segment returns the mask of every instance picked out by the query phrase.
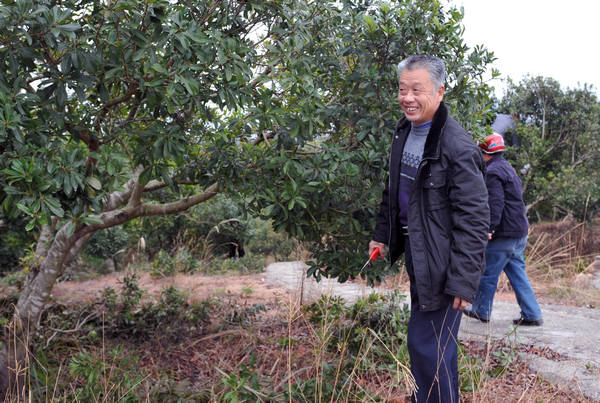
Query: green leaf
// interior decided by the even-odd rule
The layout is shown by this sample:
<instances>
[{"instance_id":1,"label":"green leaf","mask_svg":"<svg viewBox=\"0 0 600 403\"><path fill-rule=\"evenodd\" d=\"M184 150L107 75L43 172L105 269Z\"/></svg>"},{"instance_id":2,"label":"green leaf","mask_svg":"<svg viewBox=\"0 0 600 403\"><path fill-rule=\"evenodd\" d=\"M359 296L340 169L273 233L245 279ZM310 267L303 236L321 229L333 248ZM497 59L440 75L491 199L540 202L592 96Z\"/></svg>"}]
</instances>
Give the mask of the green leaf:
<instances>
[{"instance_id":1,"label":"green leaf","mask_svg":"<svg viewBox=\"0 0 600 403\"><path fill-rule=\"evenodd\" d=\"M28 215L32 215L33 213L29 208L21 203L17 203L17 208L23 212Z\"/></svg>"},{"instance_id":2,"label":"green leaf","mask_svg":"<svg viewBox=\"0 0 600 403\"><path fill-rule=\"evenodd\" d=\"M149 82L145 82L144 85L144 86L149 87L156 87L161 85L166 81L164 78L160 78Z\"/></svg>"},{"instance_id":3,"label":"green leaf","mask_svg":"<svg viewBox=\"0 0 600 403\"><path fill-rule=\"evenodd\" d=\"M67 100L67 94L66 89L64 83L58 83L56 89L55 93L56 99L56 103L59 109L63 109L65 105Z\"/></svg>"},{"instance_id":4,"label":"green leaf","mask_svg":"<svg viewBox=\"0 0 600 403\"><path fill-rule=\"evenodd\" d=\"M76 227L75 226L73 222L74 221L70 221L65 225L67 226L66 233L67 237L69 237L73 235Z\"/></svg>"},{"instance_id":5,"label":"green leaf","mask_svg":"<svg viewBox=\"0 0 600 403\"><path fill-rule=\"evenodd\" d=\"M262 209L261 214L262 215L266 217L271 217L276 206L277 205L271 204L273 205L266 206L266 207Z\"/></svg>"},{"instance_id":6,"label":"green leaf","mask_svg":"<svg viewBox=\"0 0 600 403\"><path fill-rule=\"evenodd\" d=\"M96 190L100 190L102 187L101 183L100 182L97 178L91 176L85 178L86 183L94 189Z\"/></svg>"},{"instance_id":7,"label":"green leaf","mask_svg":"<svg viewBox=\"0 0 600 403\"><path fill-rule=\"evenodd\" d=\"M81 29L81 27L79 24L71 23L70 24L66 24L58 25L57 28L59 28L61 30L69 32L74 32Z\"/></svg>"},{"instance_id":8,"label":"green leaf","mask_svg":"<svg viewBox=\"0 0 600 403\"><path fill-rule=\"evenodd\" d=\"M104 222L99 216L95 216L91 215L90 216L82 217L81 216L80 221L86 224L94 225L95 224L100 225L104 224Z\"/></svg>"},{"instance_id":9,"label":"green leaf","mask_svg":"<svg viewBox=\"0 0 600 403\"><path fill-rule=\"evenodd\" d=\"M29 221L25 228L26 231L30 231L36 226L37 220L35 219L33 219Z\"/></svg>"},{"instance_id":10,"label":"green leaf","mask_svg":"<svg viewBox=\"0 0 600 403\"><path fill-rule=\"evenodd\" d=\"M44 203L48 208L55 216L60 217L62 218L64 215L64 211L60 205L60 203L57 198L49 197L45 199Z\"/></svg>"},{"instance_id":11,"label":"green leaf","mask_svg":"<svg viewBox=\"0 0 600 403\"><path fill-rule=\"evenodd\" d=\"M151 66L153 70L164 74L168 74L168 72L165 67L160 64L156 63Z\"/></svg>"}]
</instances>

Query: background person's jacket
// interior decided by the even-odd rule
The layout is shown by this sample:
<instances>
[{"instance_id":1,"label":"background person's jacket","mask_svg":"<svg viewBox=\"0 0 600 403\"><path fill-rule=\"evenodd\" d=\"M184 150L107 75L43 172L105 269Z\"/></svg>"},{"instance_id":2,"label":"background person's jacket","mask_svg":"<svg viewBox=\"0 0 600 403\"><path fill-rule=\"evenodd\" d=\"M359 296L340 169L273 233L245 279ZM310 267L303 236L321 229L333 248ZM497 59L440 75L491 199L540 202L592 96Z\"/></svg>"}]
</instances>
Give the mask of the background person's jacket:
<instances>
[{"instance_id":1,"label":"background person's jacket","mask_svg":"<svg viewBox=\"0 0 600 403\"><path fill-rule=\"evenodd\" d=\"M490 231L493 235L492 239L503 238L521 238L526 236L528 232L528 222L526 214L526 208L523 201L522 194L522 183L514 168L503 158L502 154L496 154L487 162L486 177L486 182L488 193L490 212Z\"/></svg>"},{"instance_id":2,"label":"background person's jacket","mask_svg":"<svg viewBox=\"0 0 600 403\"><path fill-rule=\"evenodd\" d=\"M419 309L423 311L433 311L447 306L455 295L470 302L474 299L485 264L485 250L489 225L488 195L484 179L485 165L479 149L463 128L449 116L443 101L435 114L425 145L422 162L419 166L409 201L408 214L408 229L416 281ZM404 145L411 128L410 122L402 118L398 123L392 143L390 156L389 179L383 194L373 239L388 245L390 259L392 264L404 253L404 237L398 223L398 187L402 154Z\"/></svg>"}]
</instances>

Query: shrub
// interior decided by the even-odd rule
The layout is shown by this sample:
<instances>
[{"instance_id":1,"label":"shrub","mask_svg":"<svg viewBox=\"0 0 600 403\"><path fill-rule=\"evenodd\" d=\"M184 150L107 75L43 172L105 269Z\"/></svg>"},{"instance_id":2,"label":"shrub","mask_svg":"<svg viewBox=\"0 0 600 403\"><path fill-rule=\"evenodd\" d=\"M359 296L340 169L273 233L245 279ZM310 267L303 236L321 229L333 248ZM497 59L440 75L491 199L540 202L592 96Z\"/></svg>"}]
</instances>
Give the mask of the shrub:
<instances>
[{"instance_id":1,"label":"shrub","mask_svg":"<svg viewBox=\"0 0 600 403\"><path fill-rule=\"evenodd\" d=\"M161 249L155 257L151 264L151 275L154 277L167 277L173 275L175 271L176 266L174 258L170 256L167 252Z\"/></svg>"},{"instance_id":2,"label":"shrub","mask_svg":"<svg viewBox=\"0 0 600 403\"><path fill-rule=\"evenodd\" d=\"M235 273L242 274L259 273L264 271L264 259L253 255L245 255L244 257L238 258L217 259L213 260L206 264L204 271L205 272L213 274L220 273Z\"/></svg>"},{"instance_id":3,"label":"shrub","mask_svg":"<svg viewBox=\"0 0 600 403\"><path fill-rule=\"evenodd\" d=\"M85 253L93 257L104 259L114 256L117 251L127 248L132 235L121 226L117 226L95 232L85 245L84 250Z\"/></svg>"},{"instance_id":4,"label":"shrub","mask_svg":"<svg viewBox=\"0 0 600 403\"><path fill-rule=\"evenodd\" d=\"M190 273L194 271L197 265L197 261L189 251L185 248L181 248L177 250L174 259L174 268L175 272L182 273Z\"/></svg>"},{"instance_id":5,"label":"shrub","mask_svg":"<svg viewBox=\"0 0 600 403\"><path fill-rule=\"evenodd\" d=\"M20 219L9 219L0 217L0 276L13 271L19 267L19 261L25 255L27 248L35 242L35 237L33 231L25 231L26 220Z\"/></svg>"},{"instance_id":6,"label":"shrub","mask_svg":"<svg viewBox=\"0 0 600 403\"><path fill-rule=\"evenodd\" d=\"M84 350L71 359L69 366L70 375L76 378L79 382L72 382L70 393L75 401L86 401L90 402L101 401L136 402L140 401L134 392L136 386L142 381L143 377L137 374L137 360L130 355L124 354L123 347L110 351L105 360L97 357Z\"/></svg>"},{"instance_id":7,"label":"shrub","mask_svg":"<svg viewBox=\"0 0 600 403\"><path fill-rule=\"evenodd\" d=\"M299 242L283 233L274 232L271 222L256 218L248 220L247 239L247 243L246 250L253 254L264 256L272 256L277 260L288 260L299 247Z\"/></svg>"},{"instance_id":8,"label":"shrub","mask_svg":"<svg viewBox=\"0 0 600 403\"><path fill-rule=\"evenodd\" d=\"M188 303L185 294L173 287L169 287L164 290L156 303L149 302L142 304L141 299L144 292L137 285L136 276L124 277L123 294L119 295L111 288L105 290L102 302L105 312L103 322L96 321L97 327L104 326L104 332L110 336L135 336L143 338L154 337L158 339L176 340L184 336L194 333L202 333L203 326L210 323L210 309L212 305L210 301L204 301L200 303Z\"/></svg>"}]
</instances>

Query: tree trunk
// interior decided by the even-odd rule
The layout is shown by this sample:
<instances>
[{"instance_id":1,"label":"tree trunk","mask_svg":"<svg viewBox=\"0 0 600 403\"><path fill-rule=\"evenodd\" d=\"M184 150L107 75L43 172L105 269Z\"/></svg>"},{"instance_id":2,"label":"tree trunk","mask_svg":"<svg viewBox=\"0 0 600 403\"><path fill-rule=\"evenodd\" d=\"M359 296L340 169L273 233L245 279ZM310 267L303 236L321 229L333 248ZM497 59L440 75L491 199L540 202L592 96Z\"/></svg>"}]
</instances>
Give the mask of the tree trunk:
<instances>
[{"instance_id":1,"label":"tree trunk","mask_svg":"<svg viewBox=\"0 0 600 403\"><path fill-rule=\"evenodd\" d=\"M2 355L0 357L0 397L8 401L17 400L26 400L26 378L31 360L29 346L31 345L30 338L32 328L28 322L13 318L13 321L5 328L5 344Z\"/></svg>"},{"instance_id":2,"label":"tree trunk","mask_svg":"<svg viewBox=\"0 0 600 403\"><path fill-rule=\"evenodd\" d=\"M24 397L26 380L30 361L31 336L39 322L42 313L50 297L53 285L62 272L65 260L69 257L69 253L76 242L76 236L67 237L67 224L56 233L51 243L47 242L51 237L49 228L42 228L36 251L36 259L39 265L32 267L18 300L12 320L5 330L5 348L0 363L4 365L0 369L0 378L6 379L6 383L0 391L0 396L5 390L11 398ZM79 248L84 245L81 242Z\"/></svg>"},{"instance_id":3,"label":"tree trunk","mask_svg":"<svg viewBox=\"0 0 600 403\"><path fill-rule=\"evenodd\" d=\"M30 353L31 341L30 335L34 333L39 322L43 311L50 298L52 289L57 279L62 273L66 263L76 257L89 238L98 230L119 225L141 216L174 214L186 210L192 206L208 200L217 194L217 184L210 185L205 191L171 203L157 204L144 204L140 202L141 192L147 190L139 187L136 179L125 185L126 191L113 193L105 202L105 212L100 215L103 224L78 227L72 235L68 237L69 222L55 232L54 226L44 226L41 230L36 249L37 266L31 269L16 306L12 321L5 330L5 344L0 357L0 398L5 399L6 394L11 397L22 396L25 390ZM124 207L118 208L126 202Z\"/></svg>"}]
</instances>

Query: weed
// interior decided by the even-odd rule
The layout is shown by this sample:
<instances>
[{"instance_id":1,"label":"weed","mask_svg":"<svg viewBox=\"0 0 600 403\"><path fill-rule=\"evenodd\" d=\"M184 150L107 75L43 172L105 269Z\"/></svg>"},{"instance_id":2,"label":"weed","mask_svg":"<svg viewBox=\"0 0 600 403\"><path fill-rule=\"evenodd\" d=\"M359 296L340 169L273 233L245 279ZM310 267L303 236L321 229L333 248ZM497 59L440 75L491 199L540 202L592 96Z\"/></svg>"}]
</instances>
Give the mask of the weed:
<instances>
[{"instance_id":1,"label":"weed","mask_svg":"<svg viewBox=\"0 0 600 403\"><path fill-rule=\"evenodd\" d=\"M269 401L274 397L274 393L264 393L263 388L259 381L259 375L254 368L255 362L255 354L251 353L248 366L241 364L238 374L232 372L228 374L219 369L217 370L224 376L220 379L224 386L222 401L235 403L239 402L254 401Z\"/></svg>"},{"instance_id":2,"label":"weed","mask_svg":"<svg viewBox=\"0 0 600 403\"><path fill-rule=\"evenodd\" d=\"M310 321L314 323L321 323L338 320L342 315L346 308L344 299L338 296L334 296L322 295L319 300L305 307L304 308L304 312L309 314Z\"/></svg>"},{"instance_id":3,"label":"weed","mask_svg":"<svg viewBox=\"0 0 600 403\"><path fill-rule=\"evenodd\" d=\"M133 391L143 378L136 375L137 361L129 355L125 354L122 347L111 351L108 355L108 362L92 355L86 351L82 351L72 358L69 364L70 375L76 378L76 382L71 386L74 399L80 401L109 401L114 400L122 402L135 402L140 401Z\"/></svg>"},{"instance_id":4,"label":"weed","mask_svg":"<svg viewBox=\"0 0 600 403\"><path fill-rule=\"evenodd\" d=\"M211 274L226 273L231 273L246 274L263 272L264 268L264 259L250 254L244 256L239 258L217 259L211 261L204 270L206 272Z\"/></svg>"},{"instance_id":5,"label":"weed","mask_svg":"<svg viewBox=\"0 0 600 403\"><path fill-rule=\"evenodd\" d=\"M170 256L167 252L161 249L157 255L154 259L151 264L151 275L154 277L167 277L173 275L175 272L176 265L175 263L175 259Z\"/></svg>"},{"instance_id":6,"label":"weed","mask_svg":"<svg viewBox=\"0 0 600 403\"><path fill-rule=\"evenodd\" d=\"M393 387L387 391L392 394L402 382L406 391L413 387L412 378L408 369L408 355L406 347L406 327L409 316L409 312L402 293L393 293L388 295L372 294L349 306L339 297L323 296L316 302L308 306L303 310L310 324L316 325L312 330L311 344L314 352L313 365L314 376L307 380L288 387L287 396L294 401L333 401L337 400L362 401L374 400L374 396L362 387L360 380L374 376L390 380ZM288 348L293 347L289 341L285 341Z\"/></svg>"},{"instance_id":7,"label":"weed","mask_svg":"<svg viewBox=\"0 0 600 403\"><path fill-rule=\"evenodd\" d=\"M231 300L230 305L230 311L225 318L225 321L230 325L237 325L241 326L246 327L250 326L254 321L259 313L266 311L266 306L261 303L257 304L253 304L249 306L238 304Z\"/></svg>"},{"instance_id":8,"label":"weed","mask_svg":"<svg viewBox=\"0 0 600 403\"><path fill-rule=\"evenodd\" d=\"M248 296L254 293L256 291L250 286L249 285L242 287L241 292L241 294L244 296Z\"/></svg>"},{"instance_id":9,"label":"weed","mask_svg":"<svg viewBox=\"0 0 600 403\"><path fill-rule=\"evenodd\" d=\"M463 345L459 344L458 356L459 358L459 381L460 383L459 387L462 392L473 392L481 387L485 380L485 372L484 367L486 364L478 357L468 355Z\"/></svg>"},{"instance_id":10,"label":"weed","mask_svg":"<svg viewBox=\"0 0 600 403\"><path fill-rule=\"evenodd\" d=\"M191 273L196 269L197 263L196 259L193 256L185 247L181 247L183 248L178 249L175 255L174 260L174 271L180 273Z\"/></svg>"},{"instance_id":11,"label":"weed","mask_svg":"<svg viewBox=\"0 0 600 403\"><path fill-rule=\"evenodd\" d=\"M141 303L141 298L144 293L137 285L135 274L130 277L123 277L123 292L120 296L112 289L105 289L101 304L106 311L102 322L96 319L96 326L103 326L104 331L110 336L123 336L134 335L147 338L154 337L172 339L176 339L192 332L197 332L210 322L209 311L211 307L211 302L207 301L189 304L185 294L173 287L168 287L164 289L156 303Z\"/></svg>"}]
</instances>

